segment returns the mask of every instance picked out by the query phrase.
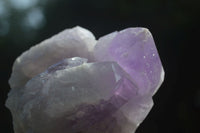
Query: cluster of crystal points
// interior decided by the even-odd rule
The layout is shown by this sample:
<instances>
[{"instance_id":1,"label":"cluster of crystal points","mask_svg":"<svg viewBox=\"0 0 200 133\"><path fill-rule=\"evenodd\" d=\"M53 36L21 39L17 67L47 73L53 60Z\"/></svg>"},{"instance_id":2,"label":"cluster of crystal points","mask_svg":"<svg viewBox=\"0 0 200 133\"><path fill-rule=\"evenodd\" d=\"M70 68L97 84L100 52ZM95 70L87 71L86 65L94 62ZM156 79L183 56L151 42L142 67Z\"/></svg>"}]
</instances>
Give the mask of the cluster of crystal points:
<instances>
[{"instance_id":1,"label":"cluster of crystal points","mask_svg":"<svg viewBox=\"0 0 200 133\"><path fill-rule=\"evenodd\" d=\"M142 28L130 28L104 36L97 40L90 31L80 27L76 27L64 31L44 41L25 52L19 57L15 61L12 74L9 83L12 89L8 95L6 105L10 110L12 114L15 133L133 133L149 112L153 105L152 97L163 81L164 77L164 71L151 34L148 29Z\"/></svg>"}]
</instances>

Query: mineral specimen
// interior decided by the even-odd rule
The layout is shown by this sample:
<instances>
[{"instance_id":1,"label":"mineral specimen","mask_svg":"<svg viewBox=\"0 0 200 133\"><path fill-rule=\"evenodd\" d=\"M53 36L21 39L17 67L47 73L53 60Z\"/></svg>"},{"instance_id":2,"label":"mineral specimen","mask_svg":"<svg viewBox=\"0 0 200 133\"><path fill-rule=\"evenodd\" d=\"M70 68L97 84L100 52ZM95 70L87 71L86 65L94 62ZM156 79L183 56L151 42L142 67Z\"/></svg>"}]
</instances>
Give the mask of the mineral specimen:
<instances>
[{"instance_id":1,"label":"mineral specimen","mask_svg":"<svg viewBox=\"0 0 200 133\"><path fill-rule=\"evenodd\" d=\"M163 81L164 77L164 71L157 51L151 34L146 28L129 28L119 32L114 32L102 37L97 41L91 32L81 27L70 28L33 47L17 58L13 66L13 71L9 83L12 88L8 95L6 105L10 110L12 114L15 133L133 133L139 125L145 118L151 109L153 105L152 97Z\"/></svg>"}]
</instances>

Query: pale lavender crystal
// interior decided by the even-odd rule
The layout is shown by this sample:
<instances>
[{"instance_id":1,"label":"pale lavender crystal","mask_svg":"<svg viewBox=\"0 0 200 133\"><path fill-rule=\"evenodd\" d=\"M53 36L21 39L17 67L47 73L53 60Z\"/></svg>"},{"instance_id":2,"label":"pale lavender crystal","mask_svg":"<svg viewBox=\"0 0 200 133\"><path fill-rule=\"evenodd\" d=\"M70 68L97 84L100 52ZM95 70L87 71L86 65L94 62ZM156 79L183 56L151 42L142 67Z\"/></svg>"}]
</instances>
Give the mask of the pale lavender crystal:
<instances>
[{"instance_id":1,"label":"pale lavender crystal","mask_svg":"<svg viewBox=\"0 0 200 133\"><path fill-rule=\"evenodd\" d=\"M43 42L27 51L17 58L13 67L13 71L9 83L12 88L9 93L6 105L11 111L13 118L14 129L15 133L133 133L145 118L151 109L153 105L152 97L163 81L164 73L160 59L153 40L152 36L148 30L144 28L129 28L119 32L114 32L101 38L97 42L91 32L80 27L76 27L64 31L57 35Z\"/></svg>"},{"instance_id":2,"label":"pale lavender crystal","mask_svg":"<svg viewBox=\"0 0 200 133\"><path fill-rule=\"evenodd\" d=\"M156 47L152 36L148 29L144 28L129 28L119 32L115 32L100 38L96 45L94 49L94 54L97 60L102 61L106 61L110 60L115 61L128 73L129 73L133 80L140 89L139 92L142 95L148 94L153 95L157 90L163 81L164 75L163 67L162 66Z\"/></svg>"},{"instance_id":3,"label":"pale lavender crystal","mask_svg":"<svg viewBox=\"0 0 200 133\"><path fill-rule=\"evenodd\" d=\"M64 131L67 133L75 133L79 132L86 133L122 133L126 132L128 133L133 131L137 125L128 119L127 114L124 114L126 110L125 109L127 105L133 103L129 111L134 108L135 115L139 116L142 108L144 98L137 97L137 92L138 88L134 85L127 74L120 67L117 63L113 62L86 63L85 59L76 57L71 59L66 59L50 67L45 71L32 79L25 84L24 90L19 92L11 91L10 96L7 102L7 105L10 109L12 106L12 111L15 112L14 118L15 122L15 131L18 133L22 132L26 133L30 132L37 133L61 133ZM124 126L121 120L128 124ZM143 115L141 119L144 119L145 115ZM19 102L16 105L15 101ZM136 103L135 100L139 100ZM16 95L15 97L11 95Z\"/></svg>"}]
</instances>

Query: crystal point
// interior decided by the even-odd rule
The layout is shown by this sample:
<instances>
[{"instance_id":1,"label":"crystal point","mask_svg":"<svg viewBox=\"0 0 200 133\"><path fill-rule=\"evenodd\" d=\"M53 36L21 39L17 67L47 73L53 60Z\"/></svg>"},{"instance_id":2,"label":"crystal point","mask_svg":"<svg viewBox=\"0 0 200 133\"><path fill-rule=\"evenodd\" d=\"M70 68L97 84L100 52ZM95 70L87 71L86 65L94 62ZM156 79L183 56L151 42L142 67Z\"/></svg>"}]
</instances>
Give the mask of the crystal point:
<instances>
[{"instance_id":1,"label":"crystal point","mask_svg":"<svg viewBox=\"0 0 200 133\"><path fill-rule=\"evenodd\" d=\"M106 61L111 60L111 61L115 61L128 73L129 73L132 78L140 89L140 93L142 94L155 93L163 81L164 73L162 66L156 47L152 36L148 29L144 28L129 28L119 32L115 32L101 38L99 40L96 45L94 49L94 54L98 62L100 60Z\"/></svg>"}]
</instances>

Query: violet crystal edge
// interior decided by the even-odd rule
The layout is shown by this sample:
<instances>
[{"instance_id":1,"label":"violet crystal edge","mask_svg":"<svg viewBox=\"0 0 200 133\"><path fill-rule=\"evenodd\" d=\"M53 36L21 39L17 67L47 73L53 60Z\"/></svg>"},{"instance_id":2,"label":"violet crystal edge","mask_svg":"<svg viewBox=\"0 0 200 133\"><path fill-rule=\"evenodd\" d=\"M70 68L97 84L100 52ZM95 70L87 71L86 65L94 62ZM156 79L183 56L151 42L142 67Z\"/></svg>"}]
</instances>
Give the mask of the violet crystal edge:
<instances>
[{"instance_id":1,"label":"violet crystal edge","mask_svg":"<svg viewBox=\"0 0 200 133\"><path fill-rule=\"evenodd\" d=\"M11 112L13 120L14 132L17 133L134 133L139 125L146 117L153 106L153 96L161 85L164 79L164 70L152 36L149 30L145 28L128 28L118 32L117 31L104 36L96 40L92 33L86 29L77 26L71 29L67 29L48 39L32 47L17 58L13 66L13 70L9 82L11 89L8 95L6 105Z\"/></svg>"}]
</instances>

